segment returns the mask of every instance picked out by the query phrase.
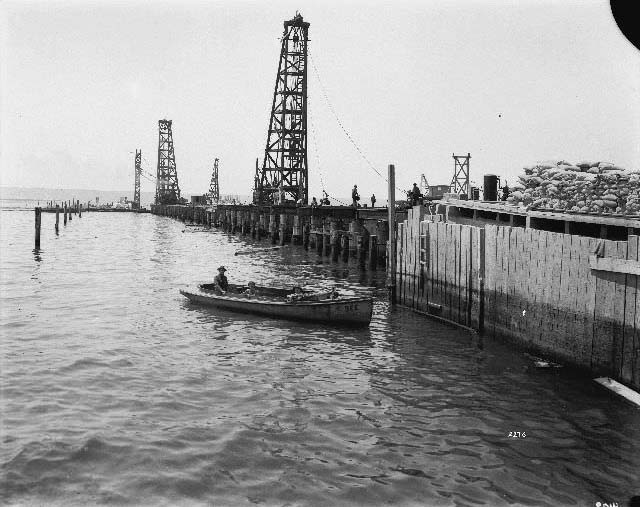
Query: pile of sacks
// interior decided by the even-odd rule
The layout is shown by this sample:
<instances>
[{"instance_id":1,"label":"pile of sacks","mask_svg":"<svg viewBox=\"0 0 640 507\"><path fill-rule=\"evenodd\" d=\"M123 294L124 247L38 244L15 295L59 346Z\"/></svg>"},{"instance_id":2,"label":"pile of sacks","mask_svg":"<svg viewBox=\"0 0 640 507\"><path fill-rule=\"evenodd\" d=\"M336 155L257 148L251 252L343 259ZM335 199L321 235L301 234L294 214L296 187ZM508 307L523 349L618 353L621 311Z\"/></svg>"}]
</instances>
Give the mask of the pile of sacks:
<instances>
[{"instance_id":1,"label":"pile of sacks","mask_svg":"<svg viewBox=\"0 0 640 507\"><path fill-rule=\"evenodd\" d=\"M524 168L524 175L518 177L519 182L512 187L507 201L513 204L535 208L548 208L556 210L580 212L613 213L632 215L640 214L640 171L628 171L611 163L599 162L581 162L576 165L563 161L543 162Z\"/></svg>"}]
</instances>

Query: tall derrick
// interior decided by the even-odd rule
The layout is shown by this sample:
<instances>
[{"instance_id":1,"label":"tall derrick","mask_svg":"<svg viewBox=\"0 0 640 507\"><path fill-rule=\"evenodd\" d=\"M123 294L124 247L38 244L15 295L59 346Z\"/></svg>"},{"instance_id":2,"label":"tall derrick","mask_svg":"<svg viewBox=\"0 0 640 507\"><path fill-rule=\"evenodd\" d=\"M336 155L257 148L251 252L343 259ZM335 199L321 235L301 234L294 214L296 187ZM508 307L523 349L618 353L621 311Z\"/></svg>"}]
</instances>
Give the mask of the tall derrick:
<instances>
[{"instance_id":1,"label":"tall derrick","mask_svg":"<svg viewBox=\"0 0 640 507\"><path fill-rule=\"evenodd\" d=\"M179 202L180 198L180 189L178 184L172 135L172 120L159 120L159 135L158 158L155 204L175 204Z\"/></svg>"},{"instance_id":2,"label":"tall derrick","mask_svg":"<svg viewBox=\"0 0 640 507\"><path fill-rule=\"evenodd\" d=\"M304 22L302 16L296 12L295 18L284 22L284 30L264 158L262 167L255 179L254 203L259 204L270 204L278 201L281 195L287 200L308 202L307 126L307 51L309 22Z\"/></svg>"},{"instance_id":3,"label":"tall derrick","mask_svg":"<svg viewBox=\"0 0 640 507\"><path fill-rule=\"evenodd\" d=\"M140 209L140 176L142 171L141 164L141 150L136 150L135 155L134 169L135 173L134 194L132 209Z\"/></svg>"},{"instance_id":4,"label":"tall derrick","mask_svg":"<svg viewBox=\"0 0 640 507\"><path fill-rule=\"evenodd\" d=\"M220 198L218 177L218 173L219 159L215 157L214 163L210 185L209 194L210 203L214 204L219 202Z\"/></svg>"}]
</instances>

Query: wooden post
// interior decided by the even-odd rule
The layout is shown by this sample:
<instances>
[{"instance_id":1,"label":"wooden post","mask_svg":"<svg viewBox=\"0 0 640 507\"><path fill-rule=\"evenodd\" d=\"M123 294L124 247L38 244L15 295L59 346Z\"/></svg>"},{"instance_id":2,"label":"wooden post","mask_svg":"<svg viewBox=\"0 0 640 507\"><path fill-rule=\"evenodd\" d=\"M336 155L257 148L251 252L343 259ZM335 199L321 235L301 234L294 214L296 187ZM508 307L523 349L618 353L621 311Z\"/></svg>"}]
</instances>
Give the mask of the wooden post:
<instances>
[{"instance_id":1,"label":"wooden post","mask_svg":"<svg viewBox=\"0 0 640 507\"><path fill-rule=\"evenodd\" d=\"M73 204L71 203L69 203L68 212L68 220L71 221L72 219L73 208Z\"/></svg>"},{"instance_id":2,"label":"wooden post","mask_svg":"<svg viewBox=\"0 0 640 507\"><path fill-rule=\"evenodd\" d=\"M309 224L305 222L302 228L303 230L302 243L305 250L309 250L310 232L310 226Z\"/></svg>"},{"instance_id":3,"label":"wooden post","mask_svg":"<svg viewBox=\"0 0 640 507\"><path fill-rule=\"evenodd\" d=\"M79 208L79 216L81 219L82 215L82 204L80 203L78 204Z\"/></svg>"},{"instance_id":4,"label":"wooden post","mask_svg":"<svg viewBox=\"0 0 640 507\"><path fill-rule=\"evenodd\" d=\"M330 255L330 232L331 222L327 219L323 225L322 242L322 256L326 256Z\"/></svg>"},{"instance_id":5,"label":"wooden post","mask_svg":"<svg viewBox=\"0 0 640 507\"><path fill-rule=\"evenodd\" d=\"M387 246L387 284L389 291L389 299L393 304L396 300L396 276L395 272L396 266L396 234L395 211L395 168L393 164L388 165L388 212L389 238Z\"/></svg>"},{"instance_id":6,"label":"wooden post","mask_svg":"<svg viewBox=\"0 0 640 507\"><path fill-rule=\"evenodd\" d=\"M275 213L271 213L270 215L269 228L269 233L271 237L271 242L272 244L276 244L277 239L276 226L276 217Z\"/></svg>"},{"instance_id":7,"label":"wooden post","mask_svg":"<svg viewBox=\"0 0 640 507\"><path fill-rule=\"evenodd\" d=\"M330 224L330 243L331 257L333 261L338 261L340 243L339 242L339 237L338 230L336 221Z\"/></svg>"},{"instance_id":8,"label":"wooden post","mask_svg":"<svg viewBox=\"0 0 640 507\"><path fill-rule=\"evenodd\" d=\"M65 226L66 226L68 218L67 215L67 206L65 201L64 206L64 222L63 222Z\"/></svg>"},{"instance_id":9,"label":"wooden post","mask_svg":"<svg viewBox=\"0 0 640 507\"><path fill-rule=\"evenodd\" d=\"M35 249L40 249L40 242L41 222L41 208L36 206L35 211Z\"/></svg>"},{"instance_id":10,"label":"wooden post","mask_svg":"<svg viewBox=\"0 0 640 507\"><path fill-rule=\"evenodd\" d=\"M364 229L363 232L357 236L357 257L360 267L364 267L367 251L368 243L368 239Z\"/></svg>"},{"instance_id":11,"label":"wooden post","mask_svg":"<svg viewBox=\"0 0 640 507\"><path fill-rule=\"evenodd\" d=\"M59 220L60 210L59 205L56 204L55 209L56 207L56 212L55 231L57 235L59 232Z\"/></svg>"},{"instance_id":12,"label":"wooden post","mask_svg":"<svg viewBox=\"0 0 640 507\"><path fill-rule=\"evenodd\" d=\"M369 238L369 267L372 271L377 269L377 236L372 234Z\"/></svg>"},{"instance_id":13,"label":"wooden post","mask_svg":"<svg viewBox=\"0 0 640 507\"><path fill-rule=\"evenodd\" d=\"M341 244L342 260L346 262L349 258L349 233L345 233L341 235Z\"/></svg>"},{"instance_id":14,"label":"wooden post","mask_svg":"<svg viewBox=\"0 0 640 507\"><path fill-rule=\"evenodd\" d=\"M279 244L284 246L285 242L287 233L287 216L285 213L281 213L280 215L279 234Z\"/></svg>"},{"instance_id":15,"label":"wooden post","mask_svg":"<svg viewBox=\"0 0 640 507\"><path fill-rule=\"evenodd\" d=\"M297 214L293 216L292 237L292 244L297 245L302 244L302 238L301 225L300 227L301 220L300 216Z\"/></svg>"}]
</instances>

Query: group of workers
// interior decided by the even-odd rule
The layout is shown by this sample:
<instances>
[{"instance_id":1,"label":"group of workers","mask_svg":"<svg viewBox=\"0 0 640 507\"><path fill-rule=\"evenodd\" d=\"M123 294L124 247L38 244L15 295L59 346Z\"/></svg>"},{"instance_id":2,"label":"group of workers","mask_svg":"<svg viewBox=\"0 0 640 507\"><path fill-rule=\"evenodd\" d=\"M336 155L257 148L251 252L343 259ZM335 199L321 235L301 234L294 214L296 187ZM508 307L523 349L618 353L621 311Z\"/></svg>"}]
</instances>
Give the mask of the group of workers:
<instances>
[{"instance_id":1,"label":"group of workers","mask_svg":"<svg viewBox=\"0 0 640 507\"><path fill-rule=\"evenodd\" d=\"M422 203L423 196L417 184L413 182L413 188L406 192L408 200L412 206ZM318 203L318 201L315 196L311 199L310 207L327 206L331 204L327 192L323 190L323 196ZM355 209L361 206L359 202L361 198L359 194L357 184L353 186L351 198L352 198L352 205ZM375 194L372 194L370 198L371 208L375 208L375 204L377 200ZM280 187L280 194L276 200L282 202L283 200L281 193L282 191L282 187ZM301 198L297 204L302 205L302 201Z\"/></svg>"}]
</instances>

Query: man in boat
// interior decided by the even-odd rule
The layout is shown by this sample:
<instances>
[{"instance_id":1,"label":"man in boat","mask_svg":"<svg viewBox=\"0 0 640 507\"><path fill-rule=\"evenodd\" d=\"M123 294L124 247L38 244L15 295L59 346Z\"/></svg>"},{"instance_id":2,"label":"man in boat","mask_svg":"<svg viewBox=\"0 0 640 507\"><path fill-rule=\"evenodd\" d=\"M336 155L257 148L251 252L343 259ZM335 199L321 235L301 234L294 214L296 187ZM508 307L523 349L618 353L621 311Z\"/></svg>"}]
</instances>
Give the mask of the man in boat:
<instances>
[{"instance_id":1,"label":"man in boat","mask_svg":"<svg viewBox=\"0 0 640 507\"><path fill-rule=\"evenodd\" d=\"M258 295L255 282L252 281L248 283L248 288L242 293L245 295L252 296L256 296Z\"/></svg>"},{"instance_id":2,"label":"man in boat","mask_svg":"<svg viewBox=\"0 0 640 507\"><path fill-rule=\"evenodd\" d=\"M218 275L215 277L214 282L215 289L220 291L224 295L228 289L228 281L225 275L226 269L223 265L218 268Z\"/></svg>"},{"instance_id":3,"label":"man in boat","mask_svg":"<svg viewBox=\"0 0 640 507\"><path fill-rule=\"evenodd\" d=\"M301 301L304 297L302 287L298 286L293 287L293 293L287 296L286 297L287 302L292 302Z\"/></svg>"}]
</instances>

